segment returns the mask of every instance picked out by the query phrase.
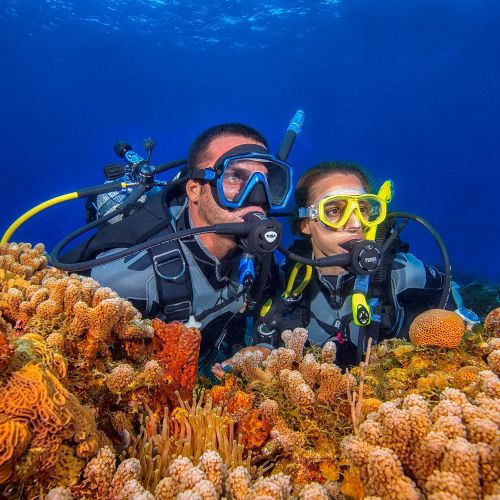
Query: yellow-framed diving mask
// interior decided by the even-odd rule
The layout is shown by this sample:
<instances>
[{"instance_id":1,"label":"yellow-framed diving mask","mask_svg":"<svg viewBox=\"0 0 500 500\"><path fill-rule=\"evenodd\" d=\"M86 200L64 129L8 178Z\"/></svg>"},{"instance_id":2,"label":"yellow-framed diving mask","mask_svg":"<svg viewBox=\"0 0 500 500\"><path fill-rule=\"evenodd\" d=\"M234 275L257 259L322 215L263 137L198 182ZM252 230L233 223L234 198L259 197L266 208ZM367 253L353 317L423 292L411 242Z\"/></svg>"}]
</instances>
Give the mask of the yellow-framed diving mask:
<instances>
[{"instance_id":1,"label":"yellow-framed diving mask","mask_svg":"<svg viewBox=\"0 0 500 500\"><path fill-rule=\"evenodd\" d=\"M325 227L333 229L339 229L345 226L353 212L366 230L377 226L386 219L387 211L387 203L392 199L392 180L387 180L382 185L377 194L370 194L366 193L356 194L352 194L347 190L343 192L328 194L319 200L315 205L299 208L299 218L310 218L314 220L319 220Z\"/></svg>"}]
</instances>

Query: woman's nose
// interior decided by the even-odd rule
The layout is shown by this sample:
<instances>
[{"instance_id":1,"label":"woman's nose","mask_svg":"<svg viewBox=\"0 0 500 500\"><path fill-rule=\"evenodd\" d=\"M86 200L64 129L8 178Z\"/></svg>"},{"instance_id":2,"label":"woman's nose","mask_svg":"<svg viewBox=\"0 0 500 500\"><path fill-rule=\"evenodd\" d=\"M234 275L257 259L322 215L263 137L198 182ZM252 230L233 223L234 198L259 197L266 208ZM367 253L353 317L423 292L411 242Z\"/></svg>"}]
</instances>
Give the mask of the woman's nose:
<instances>
[{"instance_id":1,"label":"woman's nose","mask_svg":"<svg viewBox=\"0 0 500 500\"><path fill-rule=\"evenodd\" d=\"M361 223L358 218L355 211L353 210L345 226L345 230L352 231L350 232L355 232L361 230L362 226Z\"/></svg>"}]
</instances>

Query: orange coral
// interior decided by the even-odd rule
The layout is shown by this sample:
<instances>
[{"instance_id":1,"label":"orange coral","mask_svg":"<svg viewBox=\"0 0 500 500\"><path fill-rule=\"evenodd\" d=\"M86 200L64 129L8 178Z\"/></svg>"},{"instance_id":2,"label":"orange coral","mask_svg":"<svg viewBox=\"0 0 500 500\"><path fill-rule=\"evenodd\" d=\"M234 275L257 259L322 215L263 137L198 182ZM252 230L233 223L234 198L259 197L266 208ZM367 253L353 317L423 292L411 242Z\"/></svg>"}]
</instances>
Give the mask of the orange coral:
<instances>
[{"instance_id":1,"label":"orange coral","mask_svg":"<svg viewBox=\"0 0 500 500\"><path fill-rule=\"evenodd\" d=\"M465 327L464 322L459 315L451 311L436 309L423 312L415 318L410 327L409 333L411 342L416 345L429 345L447 348L456 348L460 343L465 332Z\"/></svg>"},{"instance_id":2,"label":"orange coral","mask_svg":"<svg viewBox=\"0 0 500 500\"><path fill-rule=\"evenodd\" d=\"M453 387L460 389L464 389L468 386L476 381L481 370L478 366L464 366L459 369L456 373L453 379Z\"/></svg>"},{"instance_id":3,"label":"orange coral","mask_svg":"<svg viewBox=\"0 0 500 500\"><path fill-rule=\"evenodd\" d=\"M253 395L252 393L246 393L238 389L234 394L229 400L227 406L227 411L230 415L238 420L245 414L252 409Z\"/></svg>"},{"instance_id":4,"label":"orange coral","mask_svg":"<svg viewBox=\"0 0 500 500\"><path fill-rule=\"evenodd\" d=\"M164 369L164 376L173 381L173 389L178 390L183 400L186 399L191 399L193 389L196 382L198 360L201 338L201 334L199 330L191 328L186 328L183 324L175 322L171 323L165 323L158 319L154 319L151 324L154 329L153 348L156 352L155 357L162 365Z\"/></svg>"},{"instance_id":5,"label":"orange coral","mask_svg":"<svg viewBox=\"0 0 500 500\"><path fill-rule=\"evenodd\" d=\"M9 342L6 333L2 330L0 325L0 372L2 372L9 364L12 358L14 353L14 349ZM2 319L0 315L0 320Z\"/></svg>"},{"instance_id":6,"label":"orange coral","mask_svg":"<svg viewBox=\"0 0 500 500\"><path fill-rule=\"evenodd\" d=\"M96 427L95 422L90 412L81 406L78 401L59 381L54 375L40 364L29 363L12 374L3 388L2 398L0 400L0 416L4 437L0 442L2 443L0 461L4 482L11 476L16 460L23 452L29 444L31 450L35 451L35 470L48 472L58 462L58 450L64 440L73 439L78 443L94 443L90 446L92 452L98 451L95 439Z\"/></svg>"},{"instance_id":7,"label":"orange coral","mask_svg":"<svg viewBox=\"0 0 500 500\"><path fill-rule=\"evenodd\" d=\"M255 409L248 412L239 423L238 429L241 439L242 444L248 449L256 449L261 447L269 436L272 426L270 419L264 415L261 409Z\"/></svg>"}]
</instances>

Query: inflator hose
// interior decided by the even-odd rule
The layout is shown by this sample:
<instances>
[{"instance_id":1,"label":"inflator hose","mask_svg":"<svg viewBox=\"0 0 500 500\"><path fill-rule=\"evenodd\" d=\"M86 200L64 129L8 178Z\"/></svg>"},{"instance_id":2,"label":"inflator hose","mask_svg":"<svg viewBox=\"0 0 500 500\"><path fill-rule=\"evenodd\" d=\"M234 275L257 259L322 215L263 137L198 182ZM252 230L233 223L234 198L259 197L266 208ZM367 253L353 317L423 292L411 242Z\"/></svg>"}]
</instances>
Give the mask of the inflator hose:
<instances>
[{"instance_id":1,"label":"inflator hose","mask_svg":"<svg viewBox=\"0 0 500 500\"><path fill-rule=\"evenodd\" d=\"M435 228L426 220L414 214L403 212L392 212L387 215L387 217L397 217L405 219L411 219L425 227L431 234L439 247L443 262L444 276L442 290L439 302L437 308L442 309L446 308L451 287L451 266L448 252L443 240ZM383 247L383 252L385 249L387 244L392 236L396 237L403 228L404 226L399 229L398 233L394 232Z\"/></svg>"}]
</instances>

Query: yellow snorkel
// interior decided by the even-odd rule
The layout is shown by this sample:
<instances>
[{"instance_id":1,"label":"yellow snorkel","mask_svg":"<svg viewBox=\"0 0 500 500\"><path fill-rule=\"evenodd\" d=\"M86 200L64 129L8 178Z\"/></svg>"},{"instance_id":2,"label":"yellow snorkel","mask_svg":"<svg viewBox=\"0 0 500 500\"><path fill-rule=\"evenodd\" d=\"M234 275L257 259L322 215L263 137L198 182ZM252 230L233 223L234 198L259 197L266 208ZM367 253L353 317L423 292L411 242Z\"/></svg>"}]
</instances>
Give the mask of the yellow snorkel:
<instances>
[{"instance_id":1,"label":"yellow snorkel","mask_svg":"<svg viewBox=\"0 0 500 500\"><path fill-rule=\"evenodd\" d=\"M367 302L366 295L368 290L370 275L357 276L351 300L353 319L354 323L358 326L366 326L370 324L371 320L371 310ZM374 241L376 236L377 228L385 219L387 214L387 204L392 200L393 185L391 180L386 180L379 189L377 196L382 201L381 206L381 215L384 215L378 219L376 224L369 226L366 233L366 240ZM363 219L360 219L361 223L363 223Z\"/></svg>"}]
</instances>

